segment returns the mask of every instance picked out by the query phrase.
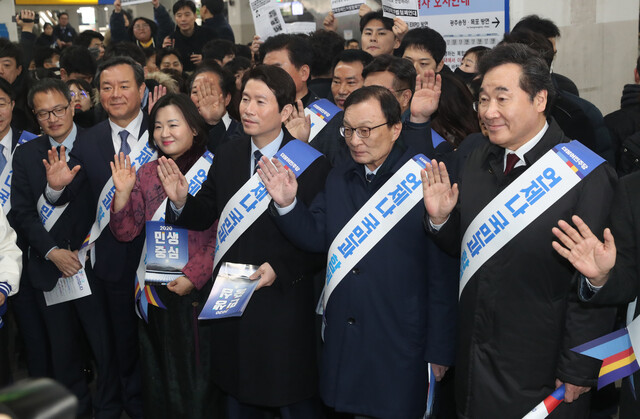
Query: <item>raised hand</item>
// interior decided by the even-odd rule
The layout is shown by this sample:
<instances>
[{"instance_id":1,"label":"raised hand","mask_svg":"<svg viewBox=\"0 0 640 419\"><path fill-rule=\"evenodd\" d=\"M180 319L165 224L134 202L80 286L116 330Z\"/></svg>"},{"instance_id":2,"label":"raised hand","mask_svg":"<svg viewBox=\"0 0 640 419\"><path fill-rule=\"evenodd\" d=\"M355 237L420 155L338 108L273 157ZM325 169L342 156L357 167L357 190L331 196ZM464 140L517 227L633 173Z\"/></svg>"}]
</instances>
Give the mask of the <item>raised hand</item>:
<instances>
[{"instance_id":1,"label":"raised hand","mask_svg":"<svg viewBox=\"0 0 640 419\"><path fill-rule=\"evenodd\" d=\"M328 31L337 32L338 25L338 21L336 17L334 15L333 11L330 11L323 21L323 28Z\"/></svg>"},{"instance_id":2,"label":"raised hand","mask_svg":"<svg viewBox=\"0 0 640 419\"><path fill-rule=\"evenodd\" d=\"M373 10L369 6L365 3L364 3L360 6L359 10L358 15L359 13L359 17L362 17Z\"/></svg>"},{"instance_id":3,"label":"raised hand","mask_svg":"<svg viewBox=\"0 0 640 419\"><path fill-rule=\"evenodd\" d=\"M121 0L115 0L113 4L114 6L114 12L117 13L121 13L122 9L121 4Z\"/></svg>"},{"instance_id":4,"label":"raised hand","mask_svg":"<svg viewBox=\"0 0 640 419\"><path fill-rule=\"evenodd\" d=\"M559 220L558 227L552 228L552 232L562 244L555 241L552 244L553 248L562 256L568 260L581 274L588 278L593 286L600 286L607 282L609 272L615 264L616 258L616 248L613 236L609 228L604 229L604 242L600 241L591 231L587 225L579 216L573 215L572 220L577 230L563 220Z\"/></svg>"},{"instance_id":5,"label":"raised hand","mask_svg":"<svg viewBox=\"0 0 640 419\"><path fill-rule=\"evenodd\" d=\"M254 35L250 48L252 55L252 60L255 61L258 57L257 58L259 51L260 46L264 41L261 40L260 36L256 35Z\"/></svg>"},{"instance_id":6,"label":"raised hand","mask_svg":"<svg viewBox=\"0 0 640 419\"><path fill-rule=\"evenodd\" d=\"M423 191L425 207L432 223L437 225L445 222L456 205L458 198L458 187L456 183L451 187L450 179L445 164L441 162L439 164L433 159L421 173L423 185Z\"/></svg>"},{"instance_id":7,"label":"raised hand","mask_svg":"<svg viewBox=\"0 0 640 419\"><path fill-rule=\"evenodd\" d=\"M47 180L48 184L53 190L60 191L70 183L81 168L81 165L76 165L71 171L66 161L66 151L64 146L61 146L60 151L60 157L58 153L55 147L53 147L48 152L48 160L43 159L43 163L45 167Z\"/></svg>"},{"instance_id":8,"label":"raised hand","mask_svg":"<svg viewBox=\"0 0 640 419\"><path fill-rule=\"evenodd\" d=\"M158 159L158 174L166 194L170 201L173 202L174 206L179 209L183 207L186 203L188 192L188 182L177 166L174 161L163 156Z\"/></svg>"},{"instance_id":9,"label":"raised hand","mask_svg":"<svg viewBox=\"0 0 640 419\"><path fill-rule=\"evenodd\" d=\"M259 167L257 171L268 192L274 201L281 207L286 207L293 203L296 196L298 185L294 174L289 168L285 168L279 160L275 158L272 159L273 165L264 155L259 162Z\"/></svg>"},{"instance_id":10,"label":"raised hand","mask_svg":"<svg viewBox=\"0 0 640 419\"><path fill-rule=\"evenodd\" d=\"M169 36L166 36L163 41L162 48L173 48L175 44L175 40Z\"/></svg>"},{"instance_id":11,"label":"raised hand","mask_svg":"<svg viewBox=\"0 0 640 419\"><path fill-rule=\"evenodd\" d=\"M112 177L116 191L114 196L113 207L114 211L117 212L121 210L126 204L129 199L132 190L135 184L136 178L136 172L130 161L130 157L121 152L119 155L114 155L114 161L110 162Z\"/></svg>"},{"instance_id":12,"label":"raised hand","mask_svg":"<svg viewBox=\"0 0 640 419\"><path fill-rule=\"evenodd\" d=\"M254 280L258 280L259 282L256 290L266 286L271 286L277 277L277 276L274 270L268 262L264 262L248 279Z\"/></svg>"},{"instance_id":13,"label":"raised hand","mask_svg":"<svg viewBox=\"0 0 640 419\"><path fill-rule=\"evenodd\" d=\"M155 104L162 96L166 95L167 91L166 87L162 85L158 85L154 87L153 91L149 93L148 102L148 111L150 115L152 111L152 110L155 105Z\"/></svg>"},{"instance_id":14,"label":"raised hand","mask_svg":"<svg viewBox=\"0 0 640 419\"><path fill-rule=\"evenodd\" d=\"M177 278L173 281L167 284L168 290L177 294L178 295L183 296L189 294L195 287L193 283L185 276L182 276Z\"/></svg>"},{"instance_id":15,"label":"raised hand","mask_svg":"<svg viewBox=\"0 0 640 419\"><path fill-rule=\"evenodd\" d=\"M393 20L394 24L392 28L392 32L393 32L397 40L401 42L402 40L409 30L408 25L406 22L399 17L395 17Z\"/></svg>"},{"instance_id":16,"label":"raised hand","mask_svg":"<svg viewBox=\"0 0 640 419\"><path fill-rule=\"evenodd\" d=\"M197 81L194 86L196 88L197 104L198 110L201 115L209 125L215 125L219 123L226 112L224 96L214 81L206 78L202 78Z\"/></svg>"},{"instance_id":17,"label":"raised hand","mask_svg":"<svg viewBox=\"0 0 640 419\"><path fill-rule=\"evenodd\" d=\"M32 32L34 25L38 22L35 22L35 12L30 10L21 10L19 14L16 17L16 23L18 27L20 27L22 32Z\"/></svg>"},{"instance_id":18,"label":"raised hand","mask_svg":"<svg viewBox=\"0 0 640 419\"><path fill-rule=\"evenodd\" d=\"M190 56L190 60L193 64L197 65L201 63L202 61L202 54L191 54Z\"/></svg>"},{"instance_id":19,"label":"raised hand","mask_svg":"<svg viewBox=\"0 0 640 419\"><path fill-rule=\"evenodd\" d=\"M304 109L301 100L297 100L296 105L285 123L285 127L293 137L302 141L307 142L309 141L311 126L310 115L305 116Z\"/></svg>"},{"instance_id":20,"label":"raised hand","mask_svg":"<svg viewBox=\"0 0 640 419\"><path fill-rule=\"evenodd\" d=\"M429 121L432 114L437 110L441 93L441 86L442 80L440 74L436 75L433 70L426 70L423 75L418 74L416 78L416 85L415 92L410 105L411 117L411 122L422 123Z\"/></svg>"}]
</instances>

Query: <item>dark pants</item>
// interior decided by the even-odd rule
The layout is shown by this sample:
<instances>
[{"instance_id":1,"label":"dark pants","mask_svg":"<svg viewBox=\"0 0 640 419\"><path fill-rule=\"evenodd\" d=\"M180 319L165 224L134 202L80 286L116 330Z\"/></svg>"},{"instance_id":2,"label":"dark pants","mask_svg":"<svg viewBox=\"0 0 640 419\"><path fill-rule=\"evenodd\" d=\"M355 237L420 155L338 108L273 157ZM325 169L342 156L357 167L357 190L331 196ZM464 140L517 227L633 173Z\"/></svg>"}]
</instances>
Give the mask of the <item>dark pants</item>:
<instances>
[{"instance_id":1,"label":"dark pants","mask_svg":"<svg viewBox=\"0 0 640 419\"><path fill-rule=\"evenodd\" d=\"M120 381L122 400L126 413L133 419L143 418L142 394L139 358L139 347L137 325L138 318L135 313L134 302L135 281L133 276L120 278L116 280L107 280L96 276L96 281L104 288L108 316L110 321L111 331L114 340L117 363L117 369Z\"/></svg>"},{"instance_id":2,"label":"dark pants","mask_svg":"<svg viewBox=\"0 0 640 419\"><path fill-rule=\"evenodd\" d=\"M28 375L33 378L53 376L53 370L51 362L48 336L41 310L38 309L36 294L42 291L34 290L24 272L20 282L20 291L9 299L9 308L13 313L19 333L22 339L26 356L26 360Z\"/></svg>"},{"instance_id":3,"label":"dark pants","mask_svg":"<svg viewBox=\"0 0 640 419\"><path fill-rule=\"evenodd\" d=\"M322 406L320 400L316 398L309 399L285 406L274 408L249 405L240 402L232 396L228 395L227 400L228 419L272 419L278 417L281 419L319 419L323 417L322 412Z\"/></svg>"},{"instance_id":4,"label":"dark pants","mask_svg":"<svg viewBox=\"0 0 640 419\"><path fill-rule=\"evenodd\" d=\"M97 364L97 386L92 408L96 418L119 418L122 408L113 339L107 315L105 295L100 282L96 281L90 268L87 268L87 274L92 294L82 298L59 304L47 306L42 291L37 294L38 305L42 313L48 331L53 363L54 377L68 388L79 399L78 415L88 416L92 414L91 396L83 370L85 359L81 343L84 333L92 349Z\"/></svg>"}]
</instances>

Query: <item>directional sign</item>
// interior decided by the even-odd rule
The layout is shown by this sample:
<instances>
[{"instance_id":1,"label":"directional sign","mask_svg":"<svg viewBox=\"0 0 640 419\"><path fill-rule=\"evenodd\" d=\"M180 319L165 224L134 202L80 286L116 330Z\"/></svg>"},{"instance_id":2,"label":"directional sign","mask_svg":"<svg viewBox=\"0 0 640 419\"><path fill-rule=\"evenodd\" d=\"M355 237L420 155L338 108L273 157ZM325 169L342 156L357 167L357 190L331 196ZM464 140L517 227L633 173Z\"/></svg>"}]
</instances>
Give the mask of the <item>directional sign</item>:
<instances>
[{"instance_id":1,"label":"directional sign","mask_svg":"<svg viewBox=\"0 0 640 419\"><path fill-rule=\"evenodd\" d=\"M485 46L491 48L501 41L504 34L509 28L508 20L509 14L508 6L509 0L418 0L419 12L419 22L409 23L410 27L423 26L428 26L443 35L447 44L447 53L445 57L445 63L453 70L458 67L464 54L469 48L477 46Z\"/></svg>"}]
</instances>

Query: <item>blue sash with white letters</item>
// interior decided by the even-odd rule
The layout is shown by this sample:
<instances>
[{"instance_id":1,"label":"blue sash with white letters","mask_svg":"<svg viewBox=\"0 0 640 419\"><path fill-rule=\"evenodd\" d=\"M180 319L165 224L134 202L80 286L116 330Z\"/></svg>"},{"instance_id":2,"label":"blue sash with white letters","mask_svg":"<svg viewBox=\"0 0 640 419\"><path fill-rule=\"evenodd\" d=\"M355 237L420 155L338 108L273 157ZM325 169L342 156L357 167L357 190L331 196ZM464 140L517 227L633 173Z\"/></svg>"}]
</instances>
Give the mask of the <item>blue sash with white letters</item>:
<instances>
[{"instance_id":1,"label":"blue sash with white letters","mask_svg":"<svg viewBox=\"0 0 640 419\"><path fill-rule=\"evenodd\" d=\"M351 269L416 205L423 200L421 173L429 159L422 154L418 154L404 164L363 206L349 221L332 241L328 254L326 280L323 292L323 309L326 309L328 301L333 291Z\"/></svg>"},{"instance_id":2,"label":"blue sash with white letters","mask_svg":"<svg viewBox=\"0 0 640 419\"><path fill-rule=\"evenodd\" d=\"M13 170L12 169L12 162L13 154L12 152L0 176L0 202L5 213L8 214L11 209L10 195L11 191L11 183ZM14 152L17 147L29 141L38 137L38 136L25 130L22 133L13 152Z\"/></svg>"},{"instance_id":3,"label":"blue sash with white letters","mask_svg":"<svg viewBox=\"0 0 640 419\"><path fill-rule=\"evenodd\" d=\"M319 99L305 108L304 113L310 117L311 122L310 133L308 141L310 143L315 137L337 113L343 111L337 106L326 99Z\"/></svg>"},{"instance_id":4,"label":"blue sash with white letters","mask_svg":"<svg viewBox=\"0 0 640 419\"><path fill-rule=\"evenodd\" d=\"M461 245L460 284L459 289L460 295L470 279L479 268L513 238L542 214L605 160L580 143L574 140L568 143L561 143L546 153L491 201L471 222L464 235Z\"/></svg>"},{"instance_id":5,"label":"blue sash with white letters","mask_svg":"<svg viewBox=\"0 0 640 419\"><path fill-rule=\"evenodd\" d=\"M255 173L231 198L225 206L219 219L217 233L217 239L214 262L214 270L224 255L236 241L259 217L267 208L271 199L258 174ZM296 178L308 168L322 154L307 144L299 140L292 140L279 150L275 157L285 166L292 170Z\"/></svg>"}]
</instances>

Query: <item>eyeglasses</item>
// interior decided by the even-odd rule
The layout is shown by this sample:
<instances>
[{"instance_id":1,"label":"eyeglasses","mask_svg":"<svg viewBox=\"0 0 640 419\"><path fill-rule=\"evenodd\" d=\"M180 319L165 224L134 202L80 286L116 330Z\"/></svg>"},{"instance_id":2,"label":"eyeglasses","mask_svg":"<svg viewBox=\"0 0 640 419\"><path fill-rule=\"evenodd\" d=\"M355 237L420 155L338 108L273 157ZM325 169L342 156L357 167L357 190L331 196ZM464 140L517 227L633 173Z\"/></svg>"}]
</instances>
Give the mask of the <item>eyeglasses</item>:
<instances>
[{"instance_id":1,"label":"eyeglasses","mask_svg":"<svg viewBox=\"0 0 640 419\"><path fill-rule=\"evenodd\" d=\"M66 113L67 109L69 108L70 104L65 105L67 106L61 107L57 107L50 111L41 111L35 112L35 114L38 120L43 121L50 119L51 114L59 118L63 117Z\"/></svg>"},{"instance_id":2,"label":"eyeglasses","mask_svg":"<svg viewBox=\"0 0 640 419\"><path fill-rule=\"evenodd\" d=\"M340 127L340 133L344 138L348 139L352 137L354 132L355 131L359 138L364 139L368 138L370 136L370 132L375 129L383 126L388 124L386 122L377 126L369 128L370 127L361 127L355 128L344 126Z\"/></svg>"},{"instance_id":3,"label":"eyeglasses","mask_svg":"<svg viewBox=\"0 0 640 419\"><path fill-rule=\"evenodd\" d=\"M70 95L72 99L77 98L75 97L79 95L85 98L88 98L88 94L86 91L82 90L78 92L72 91L70 91Z\"/></svg>"},{"instance_id":4,"label":"eyeglasses","mask_svg":"<svg viewBox=\"0 0 640 419\"><path fill-rule=\"evenodd\" d=\"M151 27L147 24L137 24L133 26L134 31L135 30L141 30L150 28Z\"/></svg>"}]
</instances>

